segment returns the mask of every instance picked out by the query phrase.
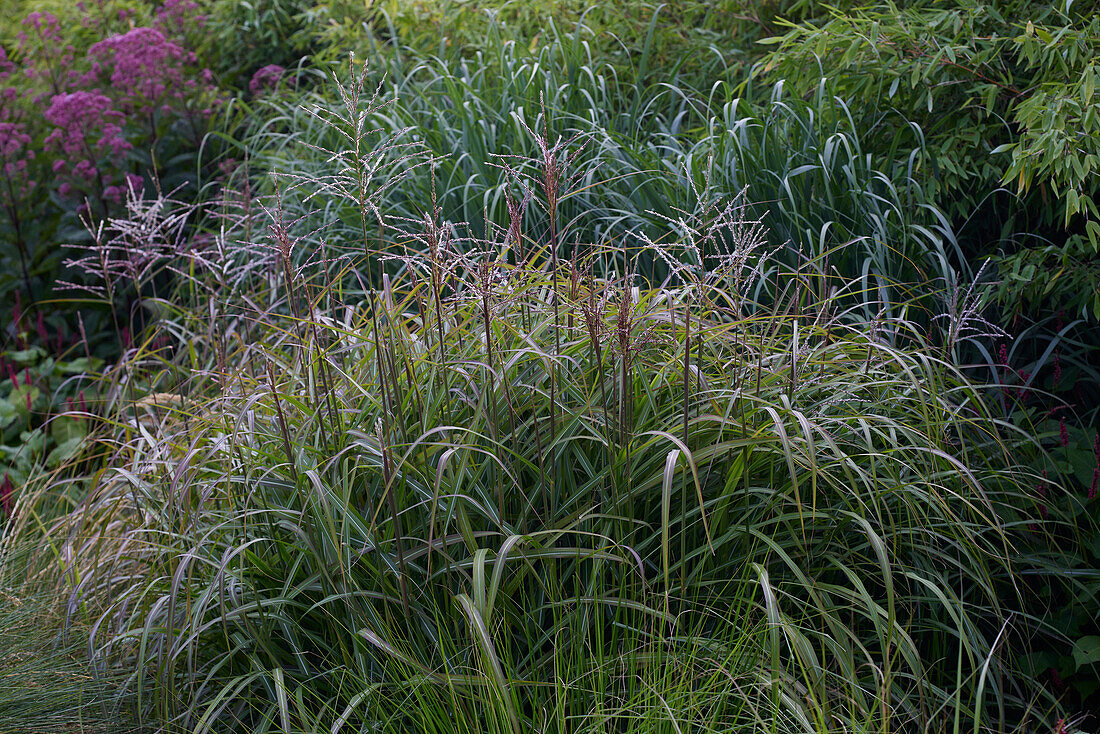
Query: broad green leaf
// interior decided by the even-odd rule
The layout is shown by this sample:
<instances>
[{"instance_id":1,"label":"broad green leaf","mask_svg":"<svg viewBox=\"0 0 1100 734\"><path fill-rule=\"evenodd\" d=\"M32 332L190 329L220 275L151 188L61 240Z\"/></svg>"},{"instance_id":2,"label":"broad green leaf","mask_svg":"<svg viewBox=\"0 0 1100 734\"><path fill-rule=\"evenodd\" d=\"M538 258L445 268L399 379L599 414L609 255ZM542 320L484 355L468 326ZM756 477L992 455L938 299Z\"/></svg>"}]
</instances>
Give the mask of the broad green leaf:
<instances>
[{"instance_id":1,"label":"broad green leaf","mask_svg":"<svg viewBox=\"0 0 1100 734\"><path fill-rule=\"evenodd\" d=\"M1073 648L1073 658L1078 670L1083 667L1100 661L1100 636L1087 636L1077 640Z\"/></svg>"},{"instance_id":2,"label":"broad green leaf","mask_svg":"<svg viewBox=\"0 0 1100 734\"><path fill-rule=\"evenodd\" d=\"M51 435L55 442L59 445L74 439L83 439L87 434L87 428L86 421L80 418L66 415L62 415L53 419L51 423Z\"/></svg>"},{"instance_id":3,"label":"broad green leaf","mask_svg":"<svg viewBox=\"0 0 1100 734\"><path fill-rule=\"evenodd\" d=\"M40 347L34 346L27 349L16 351L8 352L7 357L16 363L24 366L28 366L37 362L42 357L47 353Z\"/></svg>"}]
</instances>

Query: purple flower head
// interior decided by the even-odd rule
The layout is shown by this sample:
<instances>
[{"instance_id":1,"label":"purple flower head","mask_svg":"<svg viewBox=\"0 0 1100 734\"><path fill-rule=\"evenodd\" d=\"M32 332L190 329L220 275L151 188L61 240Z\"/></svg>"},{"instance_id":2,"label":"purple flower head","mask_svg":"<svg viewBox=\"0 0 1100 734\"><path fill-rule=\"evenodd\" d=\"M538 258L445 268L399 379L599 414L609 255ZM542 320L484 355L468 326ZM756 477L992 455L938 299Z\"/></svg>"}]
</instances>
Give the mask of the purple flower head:
<instances>
[{"instance_id":1,"label":"purple flower head","mask_svg":"<svg viewBox=\"0 0 1100 734\"><path fill-rule=\"evenodd\" d=\"M205 26L206 16L198 13L200 6L193 0L166 0L156 12L155 26L166 35L182 39L186 36L188 28L196 28L201 29Z\"/></svg>"},{"instance_id":2,"label":"purple flower head","mask_svg":"<svg viewBox=\"0 0 1100 734\"><path fill-rule=\"evenodd\" d=\"M6 79L12 72L14 68L14 64L10 61L4 48L0 45L0 81Z\"/></svg>"},{"instance_id":3,"label":"purple flower head","mask_svg":"<svg viewBox=\"0 0 1100 734\"><path fill-rule=\"evenodd\" d=\"M25 176L28 163L27 159L5 162L2 167L2 171L5 178L12 179ZM28 155L33 157L33 152L29 152Z\"/></svg>"},{"instance_id":4,"label":"purple flower head","mask_svg":"<svg viewBox=\"0 0 1100 734\"><path fill-rule=\"evenodd\" d=\"M19 123L5 122L0 122L0 159L5 161L18 159L26 155L33 158L34 154L32 150L26 149L31 141L31 137L26 133L23 125Z\"/></svg>"},{"instance_id":5,"label":"purple flower head","mask_svg":"<svg viewBox=\"0 0 1100 734\"><path fill-rule=\"evenodd\" d=\"M104 95L86 90L54 96L44 116L54 127L44 140L46 149L60 156L54 166L55 176L63 177L58 183L58 192L63 198L97 191L97 187L106 185L102 178L111 178L110 170L117 170L115 162L133 148L123 136L122 126L123 114L114 108L112 100ZM107 163L107 173L100 167L103 162ZM112 197L104 196L103 200L110 201Z\"/></svg>"},{"instance_id":6,"label":"purple flower head","mask_svg":"<svg viewBox=\"0 0 1100 734\"><path fill-rule=\"evenodd\" d=\"M88 160L80 160L73 169L74 176L88 182L93 181L97 176L99 172L97 168Z\"/></svg>"},{"instance_id":7,"label":"purple flower head","mask_svg":"<svg viewBox=\"0 0 1100 734\"><path fill-rule=\"evenodd\" d=\"M50 13L31 12L21 23L25 29L18 34L19 48L22 53L22 70L28 79L44 79L54 94L59 93L66 85L66 81L72 74L71 69L74 59L74 48L67 43L58 18Z\"/></svg>"},{"instance_id":8,"label":"purple flower head","mask_svg":"<svg viewBox=\"0 0 1100 734\"><path fill-rule=\"evenodd\" d=\"M60 42L63 38L58 18L51 13L44 13L37 11L32 12L23 20L22 25L33 29L39 37L45 40L57 41Z\"/></svg>"},{"instance_id":9,"label":"purple flower head","mask_svg":"<svg viewBox=\"0 0 1100 734\"><path fill-rule=\"evenodd\" d=\"M170 101L181 101L186 87L182 68L195 63L195 56L167 38L156 28L138 27L123 34L112 36L93 45L87 53L93 62L94 71L108 78L112 87L120 93L123 109L130 112L147 106L162 107Z\"/></svg>"},{"instance_id":10,"label":"purple flower head","mask_svg":"<svg viewBox=\"0 0 1100 734\"><path fill-rule=\"evenodd\" d=\"M0 121L0 173L11 185L0 187L0 202L10 206L25 198L34 187L34 181L30 178L29 163L35 159L35 153L31 146L32 139L21 122Z\"/></svg>"},{"instance_id":11,"label":"purple flower head","mask_svg":"<svg viewBox=\"0 0 1100 734\"><path fill-rule=\"evenodd\" d=\"M276 89L281 78L285 72L285 68L276 64L272 64L263 67L255 72L249 83L249 90L254 95L258 95L265 91Z\"/></svg>"},{"instance_id":12,"label":"purple flower head","mask_svg":"<svg viewBox=\"0 0 1100 734\"><path fill-rule=\"evenodd\" d=\"M132 145L122 137L123 114L114 109L111 99L95 92L79 91L54 96L44 117L56 127L45 139L46 148L64 153L69 158L82 159L73 170L80 176L92 165L87 158L107 155L118 156L132 149Z\"/></svg>"}]
</instances>

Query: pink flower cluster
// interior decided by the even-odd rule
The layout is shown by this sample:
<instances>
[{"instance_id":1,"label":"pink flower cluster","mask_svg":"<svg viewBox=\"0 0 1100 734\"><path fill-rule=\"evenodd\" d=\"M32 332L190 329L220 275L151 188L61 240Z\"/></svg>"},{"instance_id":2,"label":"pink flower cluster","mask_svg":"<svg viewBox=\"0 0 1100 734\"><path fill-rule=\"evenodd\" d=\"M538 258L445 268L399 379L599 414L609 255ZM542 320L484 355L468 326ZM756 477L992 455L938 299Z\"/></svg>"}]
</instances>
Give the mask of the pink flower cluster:
<instances>
[{"instance_id":1,"label":"pink flower cluster","mask_svg":"<svg viewBox=\"0 0 1100 734\"><path fill-rule=\"evenodd\" d=\"M120 35L112 36L91 46L88 53L92 63L92 76L107 76L112 88L119 93L122 108L129 113L145 107L159 108L166 112L171 110L170 101L179 102L189 97L198 87L194 78L184 78L185 66L194 66L197 62L195 55L165 37L161 31L154 28L139 27Z\"/></svg>"},{"instance_id":2,"label":"pink flower cluster","mask_svg":"<svg viewBox=\"0 0 1100 734\"><path fill-rule=\"evenodd\" d=\"M0 47L0 81L2 81L9 77L15 65L9 60L6 52L3 47Z\"/></svg>"},{"instance_id":3,"label":"pink flower cluster","mask_svg":"<svg viewBox=\"0 0 1100 734\"><path fill-rule=\"evenodd\" d=\"M27 59L34 63L25 63L24 72L29 79L43 79L54 93L58 93L77 76L73 68L75 53L74 46L66 43L58 18L51 13L31 12L21 23L26 30L19 32L18 37L20 50Z\"/></svg>"},{"instance_id":4,"label":"pink flower cluster","mask_svg":"<svg viewBox=\"0 0 1100 734\"><path fill-rule=\"evenodd\" d=\"M69 173L76 183L88 188L102 179L96 163L107 155L117 160L134 147L123 136L122 124L125 116L114 108L111 98L95 92L78 91L70 93L55 95L45 115L46 120L55 126L44 141L46 148L60 154L52 166L54 174ZM64 197L71 195L73 181L62 180L57 191Z\"/></svg>"},{"instance_id":5,"label":"pink flower cluster","mask_svg":"<svg viewBox=\"0 0 1100 734\"><path fill-rule=\"evenodd\" d=\"M118 156L131 149L132 145L122 137L123 115L113 108L112 99L96 92L79 91L54 96L44 117L57 128L47 136L45 141L48 146L55 146L69 156L74 157L94 153ZM93 150L89 140L98 137Z\"/></svg>"},{"instance_id":6,"label":"pink flower cluster","mask_svg":"<svg viewBox=\"0 0 1100 734\"><path fill-rule=\"evenodd\" d=\"M193 0L166 0L156 12L155 26L168 37L184 38L190 28L203 29L206 23L206 16L199 13L199 5Z\"/></svg>"},{"instance_id":7,"label":"pink flower cluster","mask_svg":"<svg viewBox=\"0 0 1100 734\"><path fill-rule=\"evenodd\" d=\"M8 186L0 186L0 204L13 207L17 201L27 196L36 184L30 177L28 167L36 156L32 144L32 136L28 133L26 125L19 117L16 105L19 95L15 87L0 87L0 173L8 182ZM0 46L0 83L11 76L14 66L8 58L4 49Z\"/></svg>"},{"instance_id":8,"label":"pink flower cluster","mask_svg":"<svg viewBox=\"0 0 1100 734\"><path fill-rule=\"evenodd\" d=\"M285 71L284 67L275 64L272 64L262 67L254 73L249 83L249 89L252 94L256 96L267 90L272 90L276 88Z\"/></svg>"},{"instance_id":9,"label":"pink flower cluster","mask_svg":"<svg viewBox=\"0 0 1100 734\"><path fill-rule=\"evenodd\" d=\"M0 189L0 200L6 205L15 206L15 201L9 201L13 195L16 201L28 195L36 183L28 177L28 165L35 157L35 152L30 146L32 138L25 130L25 126L18 122L0 122L0 170L11 186Z\"/></svg>"}]
</instances>

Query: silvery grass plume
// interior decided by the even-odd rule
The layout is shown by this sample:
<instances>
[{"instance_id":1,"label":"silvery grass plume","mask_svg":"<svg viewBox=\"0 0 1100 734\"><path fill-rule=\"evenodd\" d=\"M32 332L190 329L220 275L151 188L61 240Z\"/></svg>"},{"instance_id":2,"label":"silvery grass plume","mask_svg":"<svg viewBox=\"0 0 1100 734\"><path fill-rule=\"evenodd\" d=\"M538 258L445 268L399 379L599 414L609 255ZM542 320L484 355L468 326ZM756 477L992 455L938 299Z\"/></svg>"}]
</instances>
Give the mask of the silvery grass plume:
<instances>
[{"instance_id":1,"label":"silvery grass plume","mask_svg":"<svg viewBox=\"0 0 1100 734\"><path fill-rule=\"evenodd\" d=\"M336 132L343 145L329 147L308 141L303 142L304 146L324 156L328 173L322 175L287 173L272 174L277 178L287 178L291 190L303 190L306 204L319 197L335 200L355 202L358 208L361 243L366 254L371 251L371 228L384 229L384 215L379 206L380 200L423 167L432 165L435 159L426 153L423 144L409 136L413 128L407 127L386 133L378 126L368 124L382 113L394 101L383 97L384 76L372 92L367 91L367 64L356 74L356 59L352 54L348 62L352 80L345 84L334 71L332 77L342 105L332 109L318 104L299 107L305 114L326 129Z\"/></svg>"},{"instance_id":2,"label":"silvery grass plume","mask_svg":"<svg viewBox=\"0 0 1100 734\"><path fill-rule=\"evenodd\" d=\"M946 279L944 301L945 312L934 316L935 320L944 322L944 356L955 361L958 356L957 349L963 342L1006 337L1005 331L985 318L984 313L993 299L992 281L982 282L989 263L988 259L981 266L971 282L964 287L957 274L951 278Z\"/></svg>"},{"instance_id":3,"label":"silvery grass plume","mask_svg":"<svg viewBox=\"0 0 1100 734\"><path fill-rule=\"evenodd\" d=\"M498 155L499 163L490 164L503 170L507 178L523 191L522 205L518 205L506 198L512 230L527 203L534 199L530 191L536 188L540 190L548 219L548 243L551 266L557 268L560 247L563 243L570 223L563 225L558 221L559 203L575 191L575 187L582 178L591 175L596 168L581 169L576 164L588 144L590 134L578 132L567 138L560 135L552 137L544 96L540 95L540 114L533 128L524 118L520 109L511 115L535 142L535 156L524 154ZM534 171L525 171L523 164L534 165ZM543 124L541 132L537 130L539 121ZM519 236L518 230L515 234L517 241Z\"/></svg>"},{"instance_id":4,"label":"silvery grass plume","mask_svg":"<svg viewBox=\"0 0 1100 734\"><path fill-rule=\"evenodd\" d=\"M733 306L737 317L753 285L764 276L764 266L782 246L766 251L768 232L762 218L749 215L748 188L744 188L731 198L726 200L710 195L709 174L704 173L704 184L700 190L693 177L689 176L698 206L695 212L676 210L679 216L673 217L650 211L652 215L669 224L671 242L656 241L644 232L638 233L645 250L665 264L669 272L669 280L676 279L685 290L684 295L697 291L699 297L707 298L720 292L724 300L735 299Z\"/></svg>"},{"instance_id":5,"label":"silvery grass plume","mask_svg":"<svg viewBox=\"0 0 1100 734\"><path fill-rule=\"evenodd\" d=\"M139 292L173 261L190 250L189 224L196 211L195 206L174 198L172 192L166 194L157 186L155 196L145 196L145 190L129 185L126 192L125 215L95 222L90 216L82 218L82 222L91 239L91 244L73 244L68 246L80 255L64 260L64 265L89 277L91 282L60 281L62 286L87 292L111 301L122 290L131 288Z\"/></svg>"},{"instance_id":6,"label":"silvery grass plume","mask_svg":"<svg viewBox=\"0 0 1100 734\"><path fill-rule=\"evenodd\" d=\"M187 255L187 261L178 266L174 263L170 266L175 274L203 292L224 294L244 292L246 284L258 278L266 280L275 261L271 248L264 243L254 241L254 233L261 230L269 203L256 195L246 172L238 186L222 188L218 199L203 212L209 217L213 234L197 235Z\"/></svg>"}]
</instances>

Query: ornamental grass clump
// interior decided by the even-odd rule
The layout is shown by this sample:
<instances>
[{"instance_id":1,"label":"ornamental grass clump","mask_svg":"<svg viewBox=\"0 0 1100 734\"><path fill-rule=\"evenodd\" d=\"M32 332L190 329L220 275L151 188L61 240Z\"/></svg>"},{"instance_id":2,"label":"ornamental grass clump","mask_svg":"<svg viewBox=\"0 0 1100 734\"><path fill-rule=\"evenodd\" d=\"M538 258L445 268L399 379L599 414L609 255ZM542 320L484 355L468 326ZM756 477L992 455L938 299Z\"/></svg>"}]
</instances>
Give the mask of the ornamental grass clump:
<instances>
[{"instance_id":1,"label":"ornamental grass clump","mask_svg":"<svg viewBox=\"0 0 1100 734\"><path fill-rule=\"evenodd\" d=\"M1027 632L1011 585L1014 534L1039 519L1036 505L980 392L951 367L918 325L888 314L869 325L840 297L850 285L823 268L789 269L772 262L762 221L751 215L751 189L633 233L647 257L670 265L663 283L638 276L639 253L571 238L567 220L553 228L554 206L574 193L517 183L508 198L512 221L477 238L429 204L418 218L390 215L379 197L434 160L397 141L367 146L377 106L360 81L339 90L346 108L327 121L342 140L321 176L281 176L278 191L330 214L355 213L330 227L360 230L360 252L297 251L329 231L266 200L268 226L235 208L214 243L179 271L202 283L200 309L165 308L161 324L182 346L160 370L141 369L156 399L122 408L110 446L112 469L99 475L85 502L51 530L72 583L71 610L98 609L89 644L102 667L123 670L140 717L172 731L431 731L436 732L891 731L1027 726L1038 687L1012 664ZM585 141L565 138L558 156L531 148L527 181L570 182L571 153ZM547 227L533 228L519 214L525 206L545 208ZM530 127L557 141L544 117Z\"/></svg>"},{"instance_id":2,"label":"ornamental grass clump","mask_svg":"<svg viewBox=\"0 0 1100 734\"><path fill-rule=\"evenodd\" d=\"M406 56L377 54L371 78L385 104L365 110L363 120L378 141L388 136L416 142L437 160L375 197L392 215L417 219L432 201L446 221L463 224L462 235L483 240L512 220L509 198L519 202L538 191L540 205L521 208L525 231L559 230L557 256L568 257L577 241L620 251L619 272L629 259L643 276L659 283L671 274L665 262L652 255L639 233L666 229L665 221L684 211L700 215L710 196L730 200L748 185L754 193L747 203L752 218L763 220L774 257L788 268L815 267L843 277L849 286L844 302L860 305L868 322L880 311L926 321L940 308L935 296L947 283L970 274L950 224L907 167L872 152L864 143L879 131L855 128L852 110L823 83L809 96L793 98L782 84L752 93L722 80L700 91L670 81L640 89L591 51L583 23L569 36L554 30L533 50L501 33L487 33L478 53ZM342 101L318 84L299 104L275 98L256 104L264 110L248 139L256 165L275 168L289 175L315 178L329 175L331 150L341 148L343 132L315 113L341 108ZM296 217L325 212L316 221L331 252L357 250L363 246L353 199L332 198L322 207L286 194L282 202ZM558 138L584 144L571 147L568 174L576 183L553 200L544 189L545 157ZM900 135L895 146L913 157L921 154L921 136L914 126L911 139ZM312 237L305 253L319 248L318 237Z\"/></svg>"}]
</instances>

